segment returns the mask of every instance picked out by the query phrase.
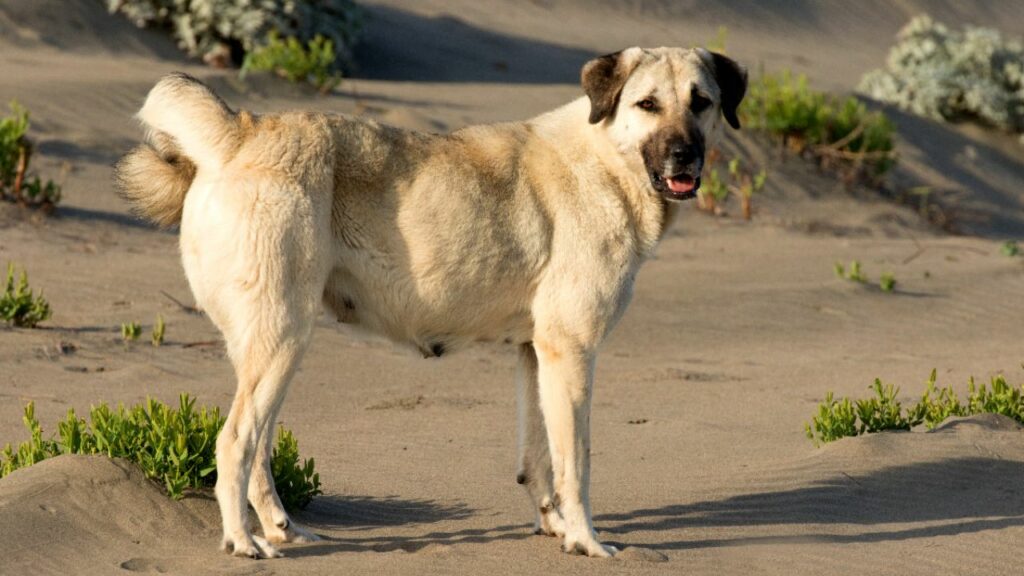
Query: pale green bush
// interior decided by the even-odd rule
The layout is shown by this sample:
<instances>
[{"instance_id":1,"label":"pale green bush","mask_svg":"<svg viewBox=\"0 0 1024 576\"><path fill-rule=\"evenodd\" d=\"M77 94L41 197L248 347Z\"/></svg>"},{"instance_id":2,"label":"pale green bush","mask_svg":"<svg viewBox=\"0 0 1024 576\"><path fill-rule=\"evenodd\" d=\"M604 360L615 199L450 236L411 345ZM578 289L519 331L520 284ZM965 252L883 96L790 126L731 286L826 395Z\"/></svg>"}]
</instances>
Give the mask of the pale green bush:
<instances>
[{"instance_id":1,"label":"pale green bush","mask_svg":"<svg viewBox=\"0 0 1024 576\"><path fill-rule=\"evenodd\" d=\"M170 27L179 45L191 55L202 57L233 48L249 53L265 44L270 33L275 32L284 38L295 38L305 45L319 35L331 41L339 66L351 62L351 50L357 39L361 28L362 12L352 0L106 0L110 13L122 13L139 27Z\"/></svg>"},{"instance_id":2,"label":"pale green bush","mask_svg":"<svg viewBox=\"0 0 1024 576\"><path fill-rule=\"evenodd\" d=\"M898 34L897 43L889 53L885 69L871 71L862 78L858 89L869 97L892 104L918 115L941 120L975 119L1011 132L1024 132L1024 50L1020 41L1004 39L997 30L968 26L962 32L951 29L923 14L911 20Z\"/></svg>"}]
</instances>

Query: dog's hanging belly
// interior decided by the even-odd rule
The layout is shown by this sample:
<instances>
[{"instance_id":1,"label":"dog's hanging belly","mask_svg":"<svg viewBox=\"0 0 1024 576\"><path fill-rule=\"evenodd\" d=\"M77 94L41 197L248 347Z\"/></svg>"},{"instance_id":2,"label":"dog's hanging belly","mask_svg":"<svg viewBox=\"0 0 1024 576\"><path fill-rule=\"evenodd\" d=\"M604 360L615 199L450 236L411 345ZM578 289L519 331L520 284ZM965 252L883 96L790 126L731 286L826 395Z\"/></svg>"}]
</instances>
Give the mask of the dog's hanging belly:
<instances>
[{"instance_id":1,"label":"dog's hanging belly","mask_svg":"<svg viewBox=\"0 0 1024 576\"><path fill-rule=\"evenodd\" d=\"M529 132L521 127L395 143L375 134L371 142L384 144L393 165L377 161L358 164L348 157L338 166L332 210L335 264L325 288L324 301L341 322L354 324L398 342L411 344L429 358L445 355L472 341L523 343L532 339L532 303L537 283L550 254L550 221L545 208L519 164ZM356 148L355 142L342 148Z\"/></svg>"},{"instance_id":2,"label":"dog's hanging belly","mask_svg":"<svg viewBox=\"0 0 1024 576\"><path fill-rule=\"evenodd\" d=\"M324 293L324 305L340 321L386 337L398 343L411 345L426 357L438 357L449 354L473 342L494 342L516 344L530 341L532 337L532 321L523 290L518 286L500 290L483 288L475 294L456 280L437 288L446 292L439 298L434 290L419 288L408 282L395 281L387 282L376 276L369 282L361 281L345 268L337 268L332 271Z\"/></svg>"}]
</instances>

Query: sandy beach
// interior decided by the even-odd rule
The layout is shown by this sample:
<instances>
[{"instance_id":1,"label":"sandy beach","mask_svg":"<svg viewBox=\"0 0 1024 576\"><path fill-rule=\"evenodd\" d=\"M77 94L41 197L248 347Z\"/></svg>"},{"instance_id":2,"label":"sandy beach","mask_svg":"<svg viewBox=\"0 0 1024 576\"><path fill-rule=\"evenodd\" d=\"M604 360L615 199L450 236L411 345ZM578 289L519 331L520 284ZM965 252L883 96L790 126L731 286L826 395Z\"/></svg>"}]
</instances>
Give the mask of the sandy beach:
<instances>
[{"instance_id":1,"label":"sandy beach","mask_svg":"<svg viewBox=\"0 0 1024 576\"><path fill-rule=\"evenodd\" d=\"M927 186L954 207L953 234L927 223L915 210L845 185L797 157L782 157L761 135L730 131L723 148L770 174L750 223L730 203L726 217L712 217L688 205L638 279L632 305L599 356L593 408L593 510L599 536L625 550L611 561L562 554L555 539L533 535L529 499L516 483L514 349L485 345L436 360L352 331L324 315L278 420L296 433L303 456L314 456L325 493L296 517L325 538L319 543L283 546L285 559L252 562L218 552L220 518L211 496L172 501L130 464L89 455L51 459L0 480L0 574L541 574L1019 574L1024 528L1024 432L1009 419L987 415L949 421L938 429L849 438L816 449L803 430L827 392L862 398L875 377L901 385L900 400L916 401L931 370L963 394L970 375L984 381L1001 372L1013 386L1024 382L1024 259L1000 255L1002 240L1024 238L1024 147L1015 138L969 125L946 125L887 109L898 127L900 163L891 178L902 186ZM0 205L0 263L17 262L44 291L55 313L40 329L0 328L0 446L26 439L20 414L29 400L48 433L69 408L156 398L173 403L182 392L227 409L236 383L215 326L186 307L193 301L178 256L177 234L135 220L113 190L110 166L143 136L132 117L159 76L180 69L206 81L233 106L259 112L300 109L358 114L408 129L443 132L471 124L530 118L579 96L578 69L588 58L630 45L704 45L726 26L729 53L756 73L787 68L808 74L817 89L850 94L865 71L881 66L899 28L921 10L949 23L986 25L1018 38L1024 33L1024 2L808 2L601 0L364 2L371 17L355 57L360 69L328 97L260 75L242 83L233 70L215 70L184 56L165 33L141 30L92 1L10 0L0 5L0 102L16 99L31 111L36 168L45 175L65 174L63 200L55 217L37 217L8 204ZM858 259L872 278L891 271L899 281L894 294L836 279L832 264ZM121 342L121 322L151 323L159 313L167 320L167 344L159 348Z\"/></svg>"}]
</instances>

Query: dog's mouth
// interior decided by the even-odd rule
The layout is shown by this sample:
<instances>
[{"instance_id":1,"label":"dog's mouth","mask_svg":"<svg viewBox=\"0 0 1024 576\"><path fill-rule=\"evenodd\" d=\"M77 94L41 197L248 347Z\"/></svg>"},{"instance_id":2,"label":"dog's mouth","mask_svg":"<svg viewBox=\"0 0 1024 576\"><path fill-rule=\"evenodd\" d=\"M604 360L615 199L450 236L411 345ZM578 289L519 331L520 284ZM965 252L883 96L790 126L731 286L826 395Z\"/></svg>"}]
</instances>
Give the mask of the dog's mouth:
<instances>
[{"instance_id":1,"label":"dog's mouth","mask_svg":"<svg viewBox=\"0 0 1024 576\"><path fill-rule=\"evenodd\" d=\"M695 177L682 173L671 176L665 176L656 172L650 174L653 187L664 196L669 199L678 201L682 201L694 198L701 185L701 180L699 176Z\"/></svg>"}]
</instances>

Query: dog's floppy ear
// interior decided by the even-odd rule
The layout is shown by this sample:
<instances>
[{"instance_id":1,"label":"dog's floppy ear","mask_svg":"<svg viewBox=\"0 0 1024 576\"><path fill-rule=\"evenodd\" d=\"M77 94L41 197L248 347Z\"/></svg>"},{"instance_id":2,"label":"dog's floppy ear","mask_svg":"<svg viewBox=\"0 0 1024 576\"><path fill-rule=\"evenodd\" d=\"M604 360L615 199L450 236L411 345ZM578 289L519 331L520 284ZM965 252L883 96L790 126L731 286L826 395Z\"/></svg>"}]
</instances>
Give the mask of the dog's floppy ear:
<instances>
[{"instance_id":1,"label":"dog's floppy ear","mask_svg":"<svg viewBox=\"0 0 1024 576\"><path fill-rule=\"evenodd\" d=\"M720 101L722 114L731 127L739 129L740 123L736 113L737 109L745 95L747 89L748 77L746 68L735 61L719 53L709 52L711 59L711 68L720 90Z\"/></svg>"},{"instance_id":2,"label":"dog's floppy ear","mask_svg":"<svg viewBox=\"0 0 1024 576\"><path fill-rule=\"evenodd\" d=\"M638 47L629 49L606 55L590 60L583 66L581 74L581 84L591 103L589 122L595 124L612 115L617 105L623 86L636 64L641 51Z\"/></svg>"}]
</instances>

